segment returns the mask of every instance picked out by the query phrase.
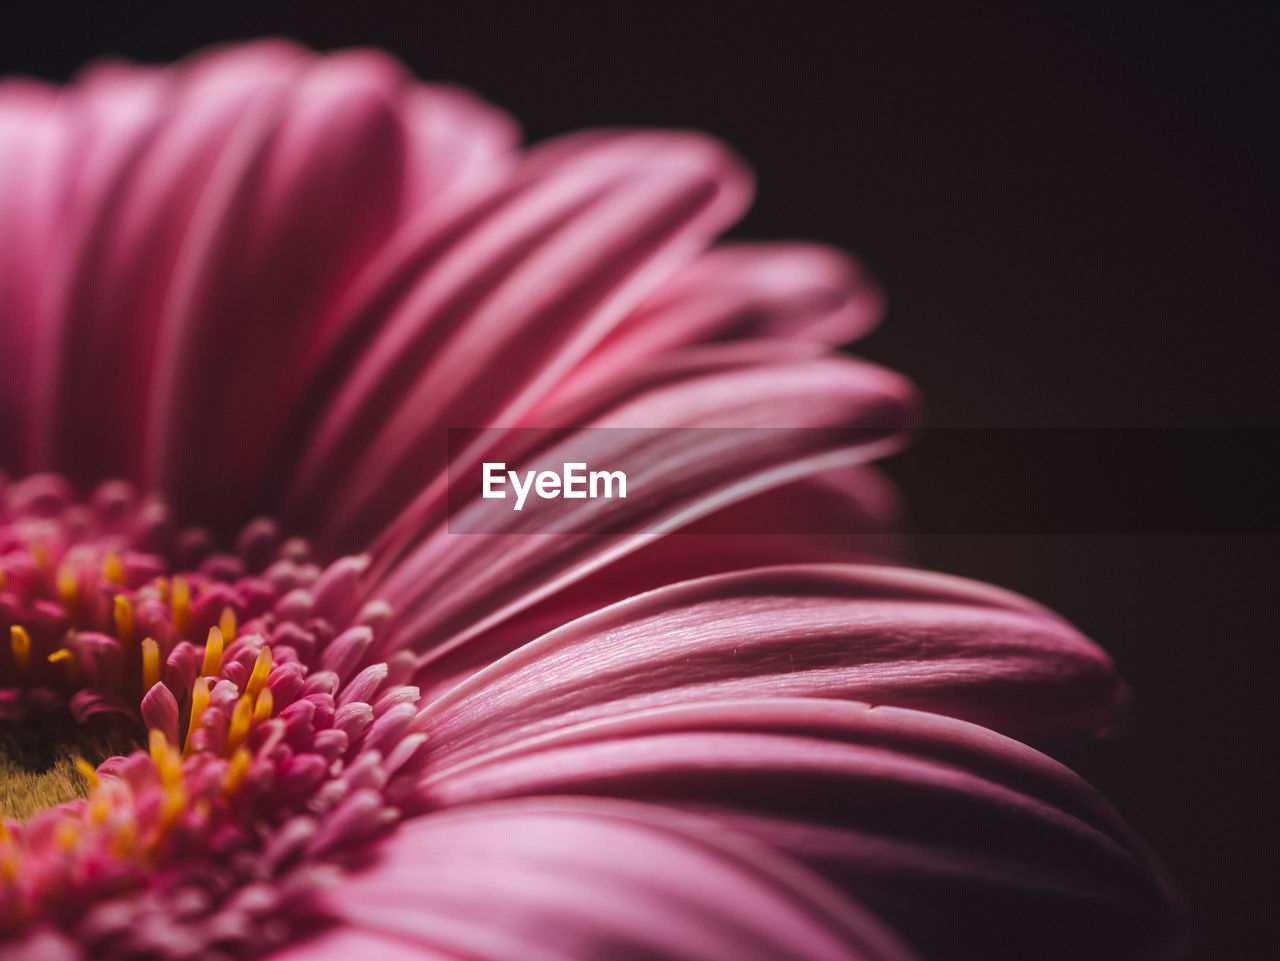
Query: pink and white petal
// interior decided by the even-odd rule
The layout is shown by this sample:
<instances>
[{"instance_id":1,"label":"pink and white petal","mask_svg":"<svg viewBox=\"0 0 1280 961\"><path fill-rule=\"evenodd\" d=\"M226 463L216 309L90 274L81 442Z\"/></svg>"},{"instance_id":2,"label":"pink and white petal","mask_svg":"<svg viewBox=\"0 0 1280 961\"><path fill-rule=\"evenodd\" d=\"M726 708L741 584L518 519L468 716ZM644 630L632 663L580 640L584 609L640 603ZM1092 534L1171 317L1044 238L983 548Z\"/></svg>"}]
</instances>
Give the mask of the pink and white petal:
<instances>
[{"instance_id":1,"label":"pink and white petal","mask_svg":"<svg viewBox=\"0 0 1280 961\"><path fill-rule=\"evenodd\" d=\"M969 720L1024 739L1087 732L1108 721L1124 691L1109 657L1060 618L1016 595L967 580L904 568L846 565L799 565L730 573L660 588L564 625L475 674L427 706L441 765L566 726L646 708L724 699L788 696L839 698L921 709Z\"/></svg>"},{"instance_id":2,"label":"pink and white petal","mask_svg":"<svg viewBox=\"0 0 1280 961\"><path fill-rule=\"evenodd\" d=\"M559 799L510 802L436 814L407 822L381 846L376 861L333 888L324 906L343 930L368 933L484 961L581 961L586 958L640 958L676 961L854 961L904 961L911 956L884 927L810 873L747 838L723 830L713 822L649 806L587 799ZM306 942L284 957L310 957Z\"/></svg>"},{"instance_id":3,"label":"pink and white petal","mask_svg":"<svg viewBox=\"0 0 1280 961\"><path fill-rule=\"evenodd\" d=\"M378 589L398 613L394 642L439 656L609 562L722 507L806 475L880 456L896 448L911 417L911 387L899 376L857 361L835 358L746 366L669 382L617 406L585 426L599 429L563 431L564 438L537 452L537 463L599 463L627 473L627 498L542 501L543 511L513 512L505 501L475 498L450 518L456 529L486 531L483 537L451 533L447 525L440 528L390 572ZM713 427L766 429L698 430ZM511 458L513 469L521 469L521 459Z\"/></svg>"},{"instance_id":4,"label":"pink and white petal","mask_svg":"<svg viewBox=\"0 0 1280 961\"><path fill-rule=\"evenodd\" d=\"M1185 909L1157 863L1105 801L1070 771L1026 746L976 725L922 712L815 699L772 699L660 708L583 724L506 747L428 776L421 795L427 807L447 808L515 797L581 795L627 798L676 807L714 818L804 862L872 910L925 956L938 958L1031 957L1047 959L1179 957L1186 940Z\"/></svg>"},{"instance_id":5,"label":"pink and white petal","mask_svg":"<svg viewBox=\"0 0 1280 961\"><path fill-rule=\"evenodd\" d=\"M604 382L643 359L702 342L754 339L794 339L832 346L854 340L875 326L883 310L883 296L855 260L836 250L812 244L792 243L729 243L710 249L682 270L629 315L591 355L562 389L571 393Z\"/></svg>"},{"instance_id":6,"label":"pink and white petal","mask_svg":"<svg viewBox=\"0 0 1280 961\"><path fill-rule=\"evenodd\" d=\"M368 541L422 489L423 481L444 471L444 429L515 421L554 386L647 293L741 213L749 193L749 179L736 160L718 144L696 134L658 132L575 137L532 151L508 189L442 230L411 258L413 268L388 277L388 290L372 299L383 322L312 435L285 502L298 519L318 523L320 541L340 545ZM348 323L355 331L369 327L367 320Z\"/></svg>"}]
</instances>

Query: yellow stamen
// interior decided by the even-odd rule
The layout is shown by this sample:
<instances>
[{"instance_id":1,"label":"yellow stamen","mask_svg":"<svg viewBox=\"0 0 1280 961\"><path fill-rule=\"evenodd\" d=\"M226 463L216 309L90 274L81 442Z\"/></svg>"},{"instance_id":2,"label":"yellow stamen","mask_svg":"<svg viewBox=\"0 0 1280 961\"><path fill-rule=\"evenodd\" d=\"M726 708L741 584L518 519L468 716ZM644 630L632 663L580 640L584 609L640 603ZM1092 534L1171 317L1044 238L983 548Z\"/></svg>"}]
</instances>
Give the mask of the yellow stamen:
<instances>
[{"instance_id":1,"label":"yellow stamen","mask_svg":"<svg viewBox=\"0 0 1280 961\"><path fill-rule=\"evenodd\" d=\"M63 664L68 683L73 686L79 686L80 680L80 670L78 661L73 651L66 648L62 648L48 655L48 663Z\"/></svg>"},{"instance_id":2,"label":"yellow stamen","mask_svg":"<svg viewBox=\"0 0 1280 961\"><path fill-rule=\"evenodd\" d=\"M270 647L264 646L259 651L249 678L246 684L245 693L251 698L256 698L266 687L272 665L272 655Z\"/></svg>"},{"instance_id":3,"label":"yellow stamen","mask_svg":"<svg viewBox=\"0 0 1280 961\"><path fill-rule=\"evenodd\" d=\"M19 625L12 625L10 629L10 646L13 657L17 665L24 670L29 666L31 650L31 639L26 629Z\"/></svg>"},{"instance_id":4,"label":"yellow stamen","mask_svg":"<svg viewBox=\"0 0 1280 961\"><path fill-rule=\"evenodd\" d=\"M62 606L69 610L75 608L78 597L78 576L75 568L68 564L61 564L57 572L56 581L57 592Z\"/></svg>"},{"instance_id":5,"label":"yellow stamen","mask_svg":"<svg viewBox=\"0 0 1280 961\"><path fill-rule=\"evenodd\" d=\"M119 556L114 552L108 552L103 559L103 576L109 582L118 586L123 586L125 582L125 569Z\"/></svg>"},{"instance_id":6,"label":"yellow stamen","mask_svg":"<svg viewBox=\"0 0 1280 961\"><path fill-rule=\"evenodd\" d=\"M191 611L191 593L189 584L185 579L176 575L172 580L171 613L173 624L178 634L185 637L189 627Z\"/></svg>"},{"instance_id":7,"label":"yellow stamen","mask_svg":"<svg viewBox=\"0 0 1280 961\"><path fill-rule=\"evenodd\" d=\"M73 764L78 772L84 777L88 784L90 791L96 790L99 786L100 782L99 777L94 766L81 757L73 757Z\"/></svg>"},{"instance_id":8,"label":"yellow stamen","mask_svg":"<svg viewBox=\"0 0 1280 961\"><path fill-rule=\"evenodd\" d=\"M187 735L184 747L184 756L192 751L192 737L195 731L199 729L201 722L201 718L208 706L209 698L209 689L205 677L198 677L192 685L192 703Z\"/></svg>"},{"instance_id":9,"label":"yellow stamen","mask_svg":"<svg viewBox=\"0 0 1280 961\"><path fill-rule=\"evenodd\" d=\"M105 790L96 790L90 795L88 813L90 824L99 825L107 821L112 812L112 801Z\"/></svg>"},{"instance_id":10,"label":"yellow stamen","mask_svg":"<svg viewBox=\"0 0 1280 961\"><path fill-rule=\"evenodd\" d=\"M142 672L144 691L150 691L161 679L161 667L159 646L155 640L149 637L142 641L141 647L142 655Z\"/></svg>"},{"instance_id":11,"label":"yellow stamen","mask_svg":"<svg viewBox=\"0 0 1280 961\"><path fill-rule=\"evenodd\" d=\"M162 731L153 728L149 733L149 753L159 773L162 785L169 788L180 784L182 773L181 767L182 763L180 755L175 748L171 746Z\"/></svg>"},{"instance_id":12,"label":"yellow stamen","mask_svg":"<svg viewBox=\"0 0 1280 961\"><path fill-rule=\"evenodd\" d=\"M240 698L235 707L228 729L225 751L230 752L239 747L249 733L253 716L253 700L246 695Z\"/></svg>"},{"instance_id":13,"label":"yellow stamen","mask_svg":"<svg viewBox=\"0 0 1280 961\"><path fill-rule=\"evenodd\" d=\"M233 752L223 779L223 790L225 795L229 797L237 793L243 785L247 778L252 758L250 751L246 747L240 746Z\"/></svg>"},{"instance_id":14,"label":"yellow stamen","mask_svg":"<svg viewBox=\"0 0 1280 961\"><path fill-rule=\"evenodd\" d=\"M224 607L220 615L218 626L222 633L225 641L229 642L235 639L238 625L237 619L234 609L229 607Z\"/></svg>"},{"instance_id":15,"label":"yellow stamen","mask_svg":"<svg viewBox=\"0 0 1280 961\"><path fill-rule=\"evenodd\" d=\"M224 637L219 627L210 627L204 651L203 663L201 672L203 676L211 676L216 675L220 666L224 647Z\"/></svg>"},{"instance_id":16,"label":"yellow stamen","mask_svg":"<svg viewBox=\"0 0 1280 961\"><path fill-rule=\"evenodd\" d=\"M179 784L167 785L163 793L159 817L159 835L155 840L159 841L186 808L188 797L184 788Z\"/></svg>"},{"instance_id":17,"label":"yellow stamen","mask_svg":"<svg viewBox=\"0 0 1280 961\"><path fill-rule=\"evenodd\" d=\"M4 820L3 813L4 812L0 811L0 843L6 843L10 840L11 835L7 825Z\"/></svg>"},{"instance_id":18,"label":"yellow stamen","mask_svg":"<svg viewBox=\"0 0 1280 961\"><path fill-rule=\"evenodd\" d=\"M47 546L41 541L35 541L30 546L30 552L38 570L42 575L47 576L52 568L52 562Z\"/></svg>"},{"instance_id":19,"label":"yellow stamen","mask_svg":"<svg viewBox=\"0 0 1280 961\"><path fill-rule=\"evenodd\" d=\"M116 636L123 643L127 644L132 640L134 627L134 617L133 606L130 600L123 595L116 595L113 602L113 618L116 630Z\"/></svg>"},{"instance_id":20,"label":"yellow stamen","mask_svg":"<svg viewBox=\"0 0 1280 961\"><path fill-rule=\"evenodd\" d=\"M253 717L254 724L260 724L270 719L272 715L274 706L272 692L268 689L263 689L258 695L254 706Z\"/></svg>"},{"instance_id":21,"label":"yellow stamen","mask_svg":"<svg viewBox=\"0 0 1280 961\"><path fill-rule=\"evenodd\" d=\"M71 851L75 849L79 840L79 833L75 824L67 820L60 822L55 830L54 839L57 846L64 851Z\"/></svg>"},{"instance_id":22,"label":"yellow stamen","mask_svg":"<svg viewBox=\"0 0 1280 961\"><path fill-rule=\"evenodd\" d=\"M117 857L124 858L134 853L137 848L138 829L136 821L131 818L119 824L110 843L110 851Z\"/></svg>"}]
</instances>

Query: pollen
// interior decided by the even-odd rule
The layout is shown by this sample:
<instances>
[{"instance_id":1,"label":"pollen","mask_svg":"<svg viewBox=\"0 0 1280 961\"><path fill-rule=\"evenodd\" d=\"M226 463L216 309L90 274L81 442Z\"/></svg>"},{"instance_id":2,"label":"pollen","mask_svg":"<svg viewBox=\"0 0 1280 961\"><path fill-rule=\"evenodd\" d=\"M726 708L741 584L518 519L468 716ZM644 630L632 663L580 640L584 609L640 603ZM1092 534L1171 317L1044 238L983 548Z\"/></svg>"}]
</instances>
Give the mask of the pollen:
<instances>
[{"instance_id":1,"label":"pollen","mask_svg":"<svg viewBox=\"0 0 1280 961\"><path fill-rule=\"evenodd\" d=\"M255 698L264 691L272 666L272 653L269 647L264 646L257 654L252 672L246 685L245 692L250 698Z\"/></svg>"},{"instance_id":2,"label":"pollen","mask_svg":"<svg viewBox=\"0 0 1280 961\"><path fill-rule=\"evenodd\" d=\"M95 767L83 758L79 757L73 757L73 764L76 769L85 779L91 792L97 789L100 783L99 777Z\"/></svg>"},{"instance_id":3,"label":"pollen","mask_svg":"<svg viewBox=\"0 0 1280 961\"><path fill-rule=\"evenodd\" d=\"M141 644L142 660L142 675L143 689L148 692L160 681L161 675L160 650L156 641L148 636Z\"/></svg>"},{"instance_id":4,"label":"pollen","mask_svg":"<svg viewBox=\"0 0 1280 961\"><path fill-rule=\"evenodd\" d=\"M170 600L172 621L175 629L181 635L186 635L189 627L191 614L191 589L187 580L180 576L176 576L172 579Z\"/></svg>"},{"instance_id":5,"label":"pollen","mask_svg":"<svg viewBox=\"0 0 1280 961\"><path fill-rule=\"evenodd\" d=\"M73 501L66 483L46 475L0 486L0 544L20 546L0 552L0 631L9 635L0 654L0 806L11 820L0 823L0 933L19 932L61 917L66 905L148 887L156 877L182 877L183 863L200 864L214 849L234 855L228 865L252 863L238 856L263 843L281 816L323 817L342 777L365 755L381 761L384 755L334 721L344 685L356 682L372 708L375 693L389 710L417 692L408 686L369 689L364 666L335 656L322 677L315 673L329 644L359 623L360 587L311 563L305 541L283 541L269 525L250 525L243 554L216 554L206 533L188 538L170 527L167 513L139 496L123 504L120 484L86 504ZM422 769L398 757L386 775L388 791L415 783ZM292 775L294 763L323 775L318 781ZM286 597L314 592L311 602L281 604ZM394 813L390 805L378 817L387 824ZM339 620L321 612L346 610Z\"/></svg>"},{"instance_id":6,"label":"pollen","mask_svg":"<svg viewBox=\"0 0 1280 961\"><path fill-rule=\"evenodd\" d=\"M252 756L248 749L242 746L236 749L232 754L223 779L223 791L226 796L231 797L238 793L248 777Z\"/></svg>"},{"instance_id":7,"label":"pollen","mask_svg":"<svg viewBox=\"0 0 1280 961\"><path fill-rule=\"evenodd\" d=\"M149 732L149 751L151 758L159 773L161 782L166 787L173 787L180 783L182 774L182 759L178 751L169 744L167 739L161 731L154 729Z\"/></svg>"},{"instance_id":8,"label":"pollen","mask_svg":"<svg viewBox=\"0 0 1280 961\"><path fill-rule=\"evenodd\" d=\"M63 607L73 612L77 605L79 594L79 580L77 572L74 567L69 564L63 564L58 568L56 583L58 596Z\"/></svg>"},{"instance_id":9,"label":"pollen","mask_svg":"<svg viewBox=\"0 0 1280 961\"><path fill-rule=\"evenodd\" d=\"M211 676L216 675L221 664L224 645L224 639L221 629L215 626L210 628L208 634L204 652L201 673L205 676Z\"/></svg>"},{"instance_id":10,"label":"pollen","mask_svg":"<svg viewBox=\"0 0 1280 961\"><path fill-rule=\"evenodd\" d=\"M10 646L13 658L19 669L25 670L29 667L31 656L31 638L26 629L19 625L13 625L10 629Z\"/></svg>"},{"instance_id":11,"label":"pollen","mask_svg":"<svg viewBox=\"0 0 1280 961\"><path fill-rule=\"evenodd\" d=\"M189 755L193 748L193 735L198 729L209 702L209 688L206 678L202 676L195 679L191 691L191 701L189 725L184 747L184 754Z\"/></svg>"},{"instance_id":12,"label":"pollen","mask_svg":"<svg viewBox=\"0 0 1280 961\"><path fill-rule=\"evenodd\" d=\"M113 621L115 628L115 635L122 643L128 643L132 640L134 628L134 614L132 602L123 594L117 594L113 600Z\"/></svg>"},{"instance_id":13,"label":"pollen","mask_svg":"<svg viewBox=\"0 0 1280 961\"><path fill-rule=\"evenodd\" d=\"M235 639L237 631L237 617L234 608L228 607L224 607L220 614L218 626L223 636L225 642L229 642Z\"/></svg>"},{"instance_id":14,"label":"pollen","mask_svg":"<svg viewBox=\"0 0 1280 961\"><path fill-rule=\"evenodd\" d=\"M226 745L226 751L232 751L241 745L248 734L252 724L254 706L252 698L246 695L240 698L233 712L227 734Z\"/></svg>"},{"instance_id":15,"label":"pollen","mask_svg":"<svg viewBox=\"0 0 1280 961\"><path fill-rule=\"evenodd\" d=\"M254 704L253 719L255 725L259 725L270 719L272 715L274 707L274 699L270 689L263 689L258 695Z\"/></svg>"},{"instance_id":16,"label":"pollen","mask_svg":"<svg viewBox=\"0 0 1280 961\"><path fill-rule=\"evenodd\" d=\"M110 583L117 586L123 586L125 582L125 569L122 561L118 554L113 551L108 551L104 557L102 566L104 578Z\"/></svg>"}]
</instances>

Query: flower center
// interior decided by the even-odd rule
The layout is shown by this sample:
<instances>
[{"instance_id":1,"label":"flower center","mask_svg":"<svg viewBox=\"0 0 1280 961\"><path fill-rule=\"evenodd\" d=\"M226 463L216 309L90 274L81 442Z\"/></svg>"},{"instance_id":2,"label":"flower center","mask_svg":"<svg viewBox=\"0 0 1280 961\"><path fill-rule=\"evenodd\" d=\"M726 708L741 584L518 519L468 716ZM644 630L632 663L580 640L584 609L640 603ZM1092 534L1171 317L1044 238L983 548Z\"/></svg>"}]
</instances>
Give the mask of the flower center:
<instances>
[{"instance_id":1,"label":"flower center","mask_svg":"<svg viewBox=\"0 0 1280 961\"><path fill-rule=\"evenodd\" d=\"M228 646L235 643L239 623L262 614L278 599L281 585L253 575L248 564L270 561L278 542L272 525L261 523L247 531L238 554L215 553L208 534L196 529L174 534L167 510L157 500L140 500L127 484L103 484L89 504L77 503L64 480L46 474L13 485L3 492L0 519L0 812L19 820L88 793L93 770L106 759L129 753L148 744L148 729L160 731L170 742L198 735L212 677L218 677ZM271 666L269 649L254 678L244 680L242 696L252 695L249 723L271 716L265 682ZM288 548L294 561L305 560L305 546L298 542Z\"/></svg>"},{"instance_id":2,"label":"flower center","mask_svg":"<svg viewBox=\"0 0 1280 961\"><path fill-rule=\"evenodd\" d=\"M282 539L271 521L252 521L229 552L216 550L206 531L176 529L165 506L118 482L103 484L88 502L78 502L64 480L47 474L7 485L0 474L0 926L0 936L36 937L40 929L73 932L92 955L120 959L168 957L174 944L250 955L267 949L305 909L307 892L326 876L312 868L316 861L338 862L399 818L427 758L412 655L404 651L382 662L374 658L391 612L381 601L364 601L367 559L347 556L323 568L312 562L305 542ZM281 903L262 901L249 919L235 892L272 878Z\"/></svg>"}]
</instances>

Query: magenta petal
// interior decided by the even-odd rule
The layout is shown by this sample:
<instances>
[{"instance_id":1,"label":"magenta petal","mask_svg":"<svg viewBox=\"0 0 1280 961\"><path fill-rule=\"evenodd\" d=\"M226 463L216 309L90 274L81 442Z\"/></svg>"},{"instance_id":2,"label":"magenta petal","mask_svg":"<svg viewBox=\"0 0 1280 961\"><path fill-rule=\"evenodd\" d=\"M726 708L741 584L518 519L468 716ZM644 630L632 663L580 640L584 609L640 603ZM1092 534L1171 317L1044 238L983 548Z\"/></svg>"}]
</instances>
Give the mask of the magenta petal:
<instances>
[{"instance_id":1,"label":"magenta petal","mask_svg":"<svg viewBox=\"0 0 1280 961\"><path fill-rule=\"evenodd\" d=\"M26 463L31 413L28 397L38 330L41 266L56 238L56 212L64 166L60 159L67 134L56 89L33 81L9 81L0 85L0 355L5 361L5 374L0 379L0 463L14 466Z\"/></svg>"},{"instance_id":2,"label":"magenta petal","mask_svg":"<svg viewBox=\"0 0 1280 961\"><path fill-rule=\"evenodd\" d=\"M6 463L63 470L84 483L118 474L167 486L183 508L210 524L239 519L263 498L264 474L307 381L343 325L333 308L408 222L431 228L507 172L516 129L504 115L461 90L412 83L395 61L373 50L317 55L286 41L270 40L213 49L163 69L107 61L92 68L61 92L24 81L6 81L0 91L0 241L13 229L22 239L0 243L0 351L21 373L0 386L0 419ZM32 421L10 425L21 413Z\"/></svg>"},{"instance_id":3,"label":"magenta petal","mask_svg":"<svg viewBox=\"0 0 1280 961\"><path fill-rule=\"evenodd\" d=\"M342 292L403 217L404 133L395 105L403 78L394 64L373 54L347 53L309 60L287 89L259 99L226 146L189 223L157 347L158 366L151 406L149 479L181 495L179 506L213 523L240 516L253 501L288 416L290 396L299 389L306 373L294 367L332 299ZM210 450L236 451L234 457L208 458ZM199 432L199 446L187 439Z\"/></svg>"},{"instance_id":4,"label":"magenta petal","mask_svg":"<svg viewBox=\"0 0 1280 961\"><path fill-rule=\"evenodd\" d=\"M573 383L600 383L646 358L701 342L769 338L809 341L825 345L843 344L869 331L879 319L883 300L878 290L852 258L830 248L798 243L737 243L712 248L686 267L628 316L619 329L602 343L574 376Z\"/></svg>"},{"instance_id":5,"label":"magenta petal","mask_svg":"<svg viewBox=\"0 0 1280 961\"><path fill-rule=\"evenodd\" d=\"M438 948L418 940L408 940L398 935L385 935L356 927L340 926L267 955L267 961L356 961L360 959L375 959L379 961L472 961L465 956Z\"/></svg>"},{"instance_id":6,"label":"magenta petal","mask_svg":"<svg viewBox=\"0 0 1280 961\"><path fill-rule=\"evenodd\" d=\"M649 958L676 961L806 961L810 959L903 961L912 956L875 921L798 866L710 822L646 806L576 799L509 803L429 816L408 822L380 848L376 862L346 880L327 897L327 908L344 928L489 961L581 961L588 958ZM289 957L310 957L302 944Z\"/></svg>"},{"instance_id":7,"label":"magenta petal","mask_svg":"<svg viewBox=\"0 0 1280 961\"><path fill-rule=\"evenodd\" d=\"M623 530L623 534L538 534L547 520L512 511L503 501L476 499L453 518L490 532L480 539L439 529L393 572L379 590L399 612L402 641L440 654L618 557L719 508L811 473L885 454L897 446L912 415L910 386L890 372L851 360L827 358L740 368L675 379L610 408L588 423L591 427L800 427L763 432L668 431L657 435L623 430L567 431L564 441L542 452L547 462L585 461L625 471L636 494L625 499L553 501L559 518L582 530Z\"/></svg>"},{"instance_id":8,"label":"magenta petal","mask_svg":"<svg viewBox=\"0 0 1280 961\"><path fill-rule=\"evenodd\" d=\"M661 708L584 724L513 745L430 776L422 787L430 804L447 807L529 795L600 795L656 802L708 814L802 860L873 910L930 958L1010 956L1048 959L1177 957L1185 943L1183 907L1147 851L1100 796L1067 769L1016 741L955 719L901 709L815 699L776 699Z\"/></svg>"},{"instance_id":9,"label":"magenta petal","mask_svg":"<svg viewBox=\"0 0 1280 961\"><path fill-rule=\"evenodd\" d=\"M179 707L173 694L164 682L157 682L143 697L140 707L143 722L149 730L160 730L172 745L179 743Z\"/></svg>"},{"instance_id":10,"label":"magenta petal","mask_svg":"<svg viewBox=\"0 0 1280 961\"><path fill-rule=\"evenodd\" d=\"M1006 733L1041 736L1089 730L1107 719L1122 689L1107 655L1055 615L1012 594L958 578L899 568L809 565L733 573L658 589L572 622L509 655L434 702L428 708L445 763L568 725L647 707L745 697L794 696L842 698L923 709L977 722Z\"/></svg>"},{"instance_id":11,"label":"magenta petal","mask_svg":"<svg viewBox=\"0 0 1280 961\"><path fill-rule=\"evenodd\" d=\"M642 592L709 575L784 564L901 561L904 550L902 507L895 487L875 467L861 464L801 479L728 506L612 562L490 630L450 655L433 660L429 677L422 678L432 691L442 691L528 642L575 619Z\"/></svg>"},{"instance_id":12,"label":"magenta petal","mask_svg":"<svg viewBox=\"0 0 1280 961\"><path fill-rule=\"evenodd\" d=\"M155 372L155 346L161 330L163 311L192 217L233 132L248 125L278 93L305 52L282 42L265 42L196 57L179 69L162 70L109 62L89 70L66 92L64 118L72 144L68 159L77 175L66 185L57 252L44 271L43 334L32 408L38 418L34 441L37 460L91 482L113 474L139 478L145 455L144 421Z\"/></svg>"},{"instance_id":13,"label":"magenta petal","mask_svg":"<svg viewBox=\"0 0 1280 961\"><path fill-rule=\"evenodd\" d=\"M405 281L393 276L372 303L384 324L325 413L297 473L289 501L295 511L322 524L329 540L343 545L377 533L444 465L440 457L444 428L514 419L557 384L639 299L741 213L748 191L745 171L720 145L697 134L650 132L557 142L533 152L508 188L424 244L417 270Z\"/></svg>"}]
</instances>

